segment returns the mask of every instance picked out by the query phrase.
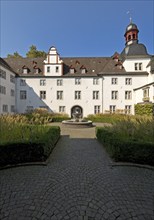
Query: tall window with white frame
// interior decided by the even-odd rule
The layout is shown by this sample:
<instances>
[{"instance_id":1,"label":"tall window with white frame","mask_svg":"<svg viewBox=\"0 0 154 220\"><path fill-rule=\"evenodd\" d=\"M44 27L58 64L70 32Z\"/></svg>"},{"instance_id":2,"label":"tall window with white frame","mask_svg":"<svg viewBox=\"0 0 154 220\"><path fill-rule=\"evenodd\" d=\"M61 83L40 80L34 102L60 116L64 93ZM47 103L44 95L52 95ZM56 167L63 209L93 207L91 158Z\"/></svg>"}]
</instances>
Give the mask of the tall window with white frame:
<instances>
[{"instance_id":1,"label":"tall window with white frame","mask_svg":"<svg viewBox=\"0 0 154 220\"><path fill-rule=\"evenodd\" d=\"M63 79L57 79L57 86L62 86L63 84Z\"/></svg>"},{"instance_id":2,"label":"tall window with white frame","mask_svg":"<svg viewBox=\"0 0 154 220\"><path fill-rule=\"evenodd\" d=\"M145 88L143 90L143 101L149 101L150 100L149 95L149 87Z\"/></svg>"},{"instance_id":3,"label":"tall window with white frame","mask_svg":"<svg viewBox=\"0 0 154 220\"><path fill-rule=\"evenodd\" d=\"M100 105L95 105L94 108L94 114L99 114L100 112Z\"/></svg>"},{"instance_id":4,"label":"tall window with white frame","mask_svg":"<svg viewBox=\"0 0 154 220\"><path fill-rule=\"evenodd\" d=\"M110 105L109 108L110 113L115 113L116 109L116 105Z\"/></svg>"},{"instance_id":5,"label":"tall window with white frame","mask_svg":"<svg viewBox=\"0 0 154 220\"><path fill-rule=\"evenodd\" d=\"M46 99L46 91L40 91L40 99L44 99L42 100Z\"/></svg>"},{"instance_id":6,"label":"tall window with white frame","mask_svg":"<svg viewBox=\"0 0 154 220\"><path fill-rule=\"evenodd\" d=\"M75 91L75 100L77 100L81 99L81 91Z\"/></svg>"},{"instance_id":7,"label":"tall window with white frame","mask_svg":"<svg viewBox=\"0 0 154 220\"><path fill-rule=\"evenodd\" d=\"M56 66L55 68L55 72L58 73L59 71L59 66Z\"/></svg>"},{"instance_id":8,"label":"tall window with white frame","mask_svg":"<svg viewBox=\"0 0 154 220\"><path fill-rule=\"evenodd\" d=\"M65 113L65 108L67 107L63 106L59 106L59 113Z\"/></svg>"},{"instance_id":9,"label":"tall window with white frame","mask_svg":"<svg viewBox=\"0 0 154 220\"><path fill-rule=\"evenodd\" d=\"M125 91L125 100L131 100L132 98L132 91Z\"/></svg>"},{"instance_id":10,"label":"tall window with white frame","mask_svg":"<svg viewBox=\"0 0 154 220\"><path fill-rule=\"evenodd\" d=\"M93 99L98 100L99 98L99 91L93 91Z\"/></svg>"},{"instance_id":11,"label":"tall window with white frame","mask_svg":"<svg viewBox=\"0 0 154 220\"><path fill-rule=\"evenodd\" d=\"M99 78L93 78L93 85L98 85L99 83Z\"/></svg>"},{"instance_id":12,"label":"tall window with white frame","mask_svg":"<svg viewBox=\"0 0 154 220\"><path fill-rule=\"evenodd\" d=\"M125 105L125 114L131 114L131 112L132 106L130 105Z\"/></svg>"},{"instance_id":13,"label":"tall window with white frame","mask_svg":"<svg viewBox=\"0 0 154 220\"><path fill-rule=\"evenodd\" d=\"M20 99L23 100L27 99L27 91L25 90L21 90L20 93Z\"/></svg>"},{"instance_id":14,"label":"tall window with white frame","mask_svg":"<svg viewBox=\"0 0 154 220\"><path fill-rule=\"evenodd\" d=\"M40 86L46 86L46 79L40 79Z\"/></svg>"},{"instance_id":15,"label":"tall window with white frame","mask_svg":"<svg viewBox=\"0 0 154 220\"><path fill-rule=\"evenodd\" d=\"M118 98L118 91L111 91L111 99L113 100L117 100Z\"/></svg>"},{"instance_id":16,"label":"tall window with white frame","mask_svg":"<svg viewBox=\"0 0 154 220\"><path fill-rule=\"evenodd\" d=\"M4 104L3 107L3 112L6 113L8 112L8 105Z\"/></svg>"},{"instance_id":17,"label":"tall window with white frame","mask_svg":"<svg viewBox=\"0 0 154 220\"><path fill-rule=\"evenodd\" d=\"M80 85L81 83L81 78L75 78L75 85Z\"/></svg>"},{"instance_id":18,"label":"tall window with white frame","mask_svg":"<svg viewBox=\"0 0 154 220\"><path fill-rule=\"evenodd\" d=\"M125 81L125 85L132 85L132 78L126 78Z\"/></svg>"},{"instance_id":19,"label":"tall window with white frame","mask_svg":"<svg viewBox=\"0 0 154 220\"><path fill-rule=\"evenodd\" d=\"M57 100L62 100L63 98L63 91L57 91Z\"/></svg>"},{"instance_id":20,"label":"tall window with white frame","mask_svg":"<svg viewBox=\"0 0 154 220\"><path fill-rule=\"evenodd\" d=\"M113 85L117 85L118 83L118 78L111 78L111 84Z\"/></svg>"},{"instance_id":21,"label":"tall window with white frame","mask_svg":"<svg viewBox=\"0 0 154 220\"><path fill-rule=\"evenodd\" d=\"M142 71L143 65L142 63L134 63L134 67L135 71Z\"/></svg>"},{"instance_id":22,"label":"tall window with white frame","mask_svg":"<svg viewBox=\"0 0 154 220\"><path fill-rule=\"evenodd\" d=\"M50 66L47 66L47 73L50 73Z\"/></svg>"},{"instance_id":23,"label":"tall window with white frame","mask_svg":"<svg viewBox=\"0 0 154 220\"><path fill-rule=\"evenodd\" d=\"M6 71L5 71L1 69L0 70L0 78L6 79Z\"/></svg>"},{"instance_id":24,"label":"tall window with white frame","mask_svg":"<svg viewBox=\"0 0 154 220\"><path fill-rule=\"evenodd\" d=\"M24 79L20 79L20 86L26 86L26 80Z\"/></svg>"}]
</instances>

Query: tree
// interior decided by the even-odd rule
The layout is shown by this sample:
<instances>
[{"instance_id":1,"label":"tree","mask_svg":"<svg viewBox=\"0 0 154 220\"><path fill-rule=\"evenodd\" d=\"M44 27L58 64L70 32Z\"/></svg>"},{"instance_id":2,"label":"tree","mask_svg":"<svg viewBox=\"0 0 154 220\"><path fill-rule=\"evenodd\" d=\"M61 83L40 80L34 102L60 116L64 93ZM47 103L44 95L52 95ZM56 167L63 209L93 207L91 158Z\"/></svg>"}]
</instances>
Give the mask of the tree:
<instances>
[{"instance_id":1,"label":"tree","mask_svg":"<svg viewBox=\"0 0 154 220\"><path fill-rule=\"evenodd\" d=\"M27 57L30 58L42 57L46 57L46 53L44 51L40 51L36 49L38 48L34 45L33 45L31 46L30 47L30 48L28 52L26 54Z\"/></svg>"},{"instance_id":2,"label":"tree","mask_svg":"<svg viewBox=\"0 0 154 220\"><path fill-rule=\"evenodd\" d=\"M22 58L22 57L17 51L15 52L13 53L15 54L9 54L8 53L7 58Z\"/></svg>"}]
</instances>

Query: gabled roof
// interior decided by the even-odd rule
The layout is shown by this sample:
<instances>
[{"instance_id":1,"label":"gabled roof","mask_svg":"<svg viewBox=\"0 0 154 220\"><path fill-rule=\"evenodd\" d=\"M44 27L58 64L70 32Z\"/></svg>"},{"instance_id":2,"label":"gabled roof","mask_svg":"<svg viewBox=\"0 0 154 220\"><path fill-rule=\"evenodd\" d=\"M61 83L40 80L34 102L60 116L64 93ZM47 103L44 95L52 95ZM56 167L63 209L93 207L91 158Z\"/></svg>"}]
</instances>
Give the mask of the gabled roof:
<instances>
[{"instance_id":1,"label":"gabled roof","mask_svg":"<svg viewBox=\"0 0 154 220\"><path fill-rule=\"evenodd\" d=\"M0 57L0 65L7 69L16 74L16 73L9 65L5 60Z\"/></svg>"}]
</instances>

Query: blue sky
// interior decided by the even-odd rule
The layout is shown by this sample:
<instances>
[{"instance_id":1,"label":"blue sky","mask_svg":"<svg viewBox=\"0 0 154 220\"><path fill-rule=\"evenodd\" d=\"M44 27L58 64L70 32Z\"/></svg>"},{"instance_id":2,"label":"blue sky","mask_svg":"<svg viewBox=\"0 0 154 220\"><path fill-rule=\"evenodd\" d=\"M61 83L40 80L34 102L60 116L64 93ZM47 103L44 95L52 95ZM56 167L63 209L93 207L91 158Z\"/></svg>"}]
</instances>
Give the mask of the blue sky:
<instances>
[{"instance_id":1,"label":"blue sky","mask_svg":"<svg viewBox=\"0 0 154 220\"><path fill-rule=\"evenodd\" d=\"M77 1L66 1L52 0L48 1L44 0L29 1L1 0L0 11L1 17L0 22L0 53L1 57L6 57L8 53L13 53L17 51L23 56L24 56L32 44L37 46L38 50L43 50L47 52L51 46L55 46L60 54L61 57L66 57L77 56L81 57L88 56L92 57L103 56L112 56L115 51L120 52L122 51L125 45L124 36L125 29L129 22L129 16L126 11L130 11L132 15L132 20L138 27L139 31L139 42L145 44L149 53L150 54L154 54L154 1L150 0L140 1L142 0L127 1L123 0L119 1L114 0L102 1L104 0L96 1L79 0Z\"/></svg>"}]
</instances>

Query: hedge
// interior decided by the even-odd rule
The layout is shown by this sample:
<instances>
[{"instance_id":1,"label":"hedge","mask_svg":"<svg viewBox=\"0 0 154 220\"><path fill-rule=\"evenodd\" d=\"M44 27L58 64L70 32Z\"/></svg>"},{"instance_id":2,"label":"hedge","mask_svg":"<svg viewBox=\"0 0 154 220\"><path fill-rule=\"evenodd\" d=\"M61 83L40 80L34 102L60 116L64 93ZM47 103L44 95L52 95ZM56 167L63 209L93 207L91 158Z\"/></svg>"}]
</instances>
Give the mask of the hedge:
<instances>
[{"instance_id":1,"label":"hedge","mask_svg":"<svg viewBox=\"0 0 154 220\"><path fill-rule=\"evenodd\" d=\"M154 143L148 142L142 142L138 140L134 140L128 139L126 140L119 137L115 137L117 136L106 128L96 128L96 135L97 139L101 142L111 157L114 161L129 162L137 163L142 164L153 165L154 167Z\"/></svg>"},{"instance_id":2,"label":"hedge","mask_svg":"<svg viewBox=\"0 0 154 220\"><path fill-rule=\"evenodd\" d=\"M154 115L154 104L152 103L148 103L144 104L136 104L135 107L135 114L138 115L145 115L150 116Z\"/></svg>"},{"instance_id":3,"label":"hedge","mask_svg":"<svg viewBox=\"0 0 154 220\"><path fill-rule=\"evenodd\" d=\"M36 141L26 142L6 143L4 145L4 143L0 145L0 166L10 165L15 164L21 163L32 162L44 161L48 158L54 147L60 136L60 128L57 126L53 126L38 140Z\"/></svg>"}]
</instances>

